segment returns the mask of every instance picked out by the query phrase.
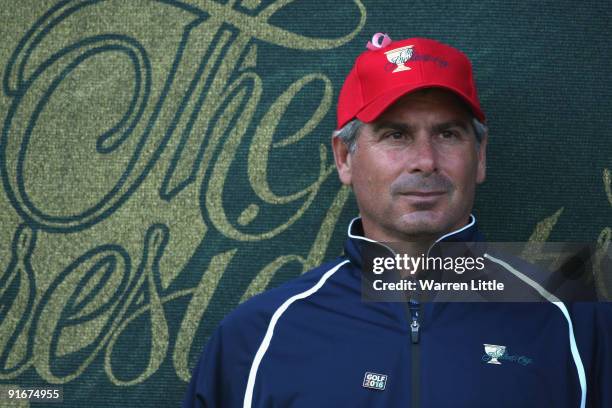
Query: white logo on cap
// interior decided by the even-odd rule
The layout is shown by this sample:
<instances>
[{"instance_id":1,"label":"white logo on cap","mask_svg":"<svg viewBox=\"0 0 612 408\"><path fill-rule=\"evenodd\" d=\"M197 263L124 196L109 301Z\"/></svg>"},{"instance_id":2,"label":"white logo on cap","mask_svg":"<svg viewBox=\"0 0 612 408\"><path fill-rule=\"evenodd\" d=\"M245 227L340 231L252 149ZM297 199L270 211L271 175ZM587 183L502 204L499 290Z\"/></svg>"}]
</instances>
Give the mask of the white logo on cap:
<instances>
[{"instance_id":1,"label":"white logo on cap","mask_svg":"<svg viewBox=\"0 0 612 408\"><path fill-rule=\"evenodd\" d=\"M392 73L410 70L411 68L404 65L413 55L413 45L409 45L402 47L398 48L385 52L388 61L393 64L398 65Z\"/></svg>"}]
</instances>

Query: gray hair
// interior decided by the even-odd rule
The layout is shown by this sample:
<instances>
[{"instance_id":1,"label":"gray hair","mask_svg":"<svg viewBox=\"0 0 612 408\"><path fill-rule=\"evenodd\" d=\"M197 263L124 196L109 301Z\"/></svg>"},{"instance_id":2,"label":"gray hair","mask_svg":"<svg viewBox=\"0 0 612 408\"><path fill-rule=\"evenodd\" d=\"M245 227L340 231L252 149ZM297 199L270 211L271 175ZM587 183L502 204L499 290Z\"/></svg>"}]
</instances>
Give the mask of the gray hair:
<instances>
[{"instance_id":1,"label":"gray hair","mask_svg":"<svg viewBox=\"0 0 612 408\"><path fill-rule=\"evenodd\" d=\"M356 142L359 131L364 124L365 123L356 118L349 122L340 129L333 132L331 137L339 137L348 148L349 152L352 154L356 149ZM473 116L472 120L472 124L476 140L476 148L478 149L482 141L488 132L488 127Z\"/></svg>"},{"instance_id":2,"label":"gray hair","mask_svg":"<svg viewBox=\"0 0 612 408\"><path fill-rule=\"evenodd\" d=\"M348 148L349 152L352 154L356 149L356 141L359 131L364 124L365 123L356 118L346 123L342 128L338 130L334 130L332 134L332 138L339 137L344 143Z\"/></svg>"}]
</instances>

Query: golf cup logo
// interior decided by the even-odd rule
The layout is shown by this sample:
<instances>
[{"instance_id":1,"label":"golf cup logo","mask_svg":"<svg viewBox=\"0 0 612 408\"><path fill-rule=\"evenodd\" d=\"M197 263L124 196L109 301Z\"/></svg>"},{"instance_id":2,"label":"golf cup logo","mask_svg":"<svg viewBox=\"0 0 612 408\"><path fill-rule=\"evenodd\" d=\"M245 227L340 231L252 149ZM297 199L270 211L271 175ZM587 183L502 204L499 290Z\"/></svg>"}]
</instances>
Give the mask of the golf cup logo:
<instances>
[{"instance_id":1,"label":"golf cup logo","mask_svg":"<svg viewBox=\"0 0 612 408\"><path fill-rule=\"evenodd\" d=\"M393 64L398 65L392 73L410 70L411 68L404 65L413 55L413 45L409 45L402 47L398 48L385 52L388 61Z\"/></svg>"},{"instance_id":2,"label":"golf cup logo","mask_svg":"<svg viewBox=\"0 0 612 408\"><path fill-rule=\"evenodd\" d=\"M486 363L495 364L501 364L498 360L499 358L503 356L506 350L506 346L495 345L489 344L484 344L485 353L492 358Z\"/></svg>"}]
</instances>

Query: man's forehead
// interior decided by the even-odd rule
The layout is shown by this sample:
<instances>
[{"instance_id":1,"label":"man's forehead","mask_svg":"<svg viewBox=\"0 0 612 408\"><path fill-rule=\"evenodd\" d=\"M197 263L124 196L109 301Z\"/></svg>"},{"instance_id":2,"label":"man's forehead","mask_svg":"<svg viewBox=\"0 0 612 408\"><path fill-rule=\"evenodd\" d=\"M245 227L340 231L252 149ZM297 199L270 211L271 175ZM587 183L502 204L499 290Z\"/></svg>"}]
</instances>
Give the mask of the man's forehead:
<instances>
[{"instance_id":1,"label":"man's forehead","mask_svg":"<svg viewBox=\"0 0 612 408\"><path fill-rule=\"evenodd\" d=\"M443 89L435 88L426 88L405 95L400 98L379 115L371 124L376 127L380 127L380 124L393 121L402 118L409 119L412 113L416 111L429 113L430 111L432 116L444 121L452 121L460 123L469 123L473 116L468 106L456 95L452 92Z\"/></svg>"}]
</instances>

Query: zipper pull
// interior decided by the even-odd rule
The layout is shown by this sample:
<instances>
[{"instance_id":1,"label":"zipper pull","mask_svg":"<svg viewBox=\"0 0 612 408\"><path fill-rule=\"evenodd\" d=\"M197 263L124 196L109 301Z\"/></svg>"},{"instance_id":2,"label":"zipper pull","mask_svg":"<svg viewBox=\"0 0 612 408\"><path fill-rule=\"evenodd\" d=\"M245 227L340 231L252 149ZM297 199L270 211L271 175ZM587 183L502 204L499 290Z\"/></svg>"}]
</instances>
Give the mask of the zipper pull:
<instances>
[{"instance_id":1,"label":"zipper pull","mask_svg":"<svg viewBox=\"0 0 612 408\"><path fill-rule=\"evenodd\" d=\"M413 316L411 326L410 325L411 331L411 339L413 344L417 344L419 341L419 331L420 325L418 321L418 314L417 316Z\"/></svg>"},{"instance_id":2,"label":"zipper pull","mask_svg":"<svg viewBox=\"0 0 612 408\"><path fill-rule=\"evenodd\" d=\"M411 333L411 340L413 344L419 343L419 331L420 327L419 318L419 310L420 306L418 301L411 299L409 304L409 308L412 321L410 325Z\"/></svg>"}]
</instances>

